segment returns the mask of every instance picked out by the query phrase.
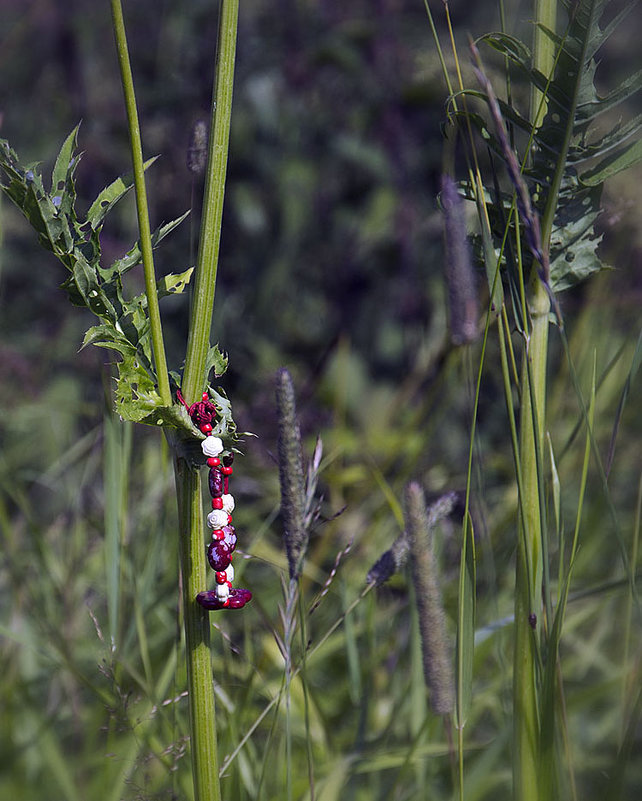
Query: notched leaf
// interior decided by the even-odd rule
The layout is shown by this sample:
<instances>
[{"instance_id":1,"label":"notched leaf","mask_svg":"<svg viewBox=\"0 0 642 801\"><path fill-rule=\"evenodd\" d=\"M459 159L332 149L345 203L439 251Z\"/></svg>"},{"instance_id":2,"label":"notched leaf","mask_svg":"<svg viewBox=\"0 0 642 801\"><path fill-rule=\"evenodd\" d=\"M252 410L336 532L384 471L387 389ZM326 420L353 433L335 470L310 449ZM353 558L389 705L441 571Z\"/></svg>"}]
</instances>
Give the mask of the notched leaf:
<instances>
[{"instance_id":1,"label":"notched leaf","mask_svg":"<svg viewBox=\"0 0 642 801\"><path fill-rule=\"evenodd\" d=\"M95 231L101 227L107 214L132 188L134 184L132 172L127 174L119 177L99 193L96 199L90 207L87 213L87 220ZM157 160L158 155L147 160L143 166L145 171Z\"/></svg>"},{"instance_id":2,"label":"notched leaf","mask_svg":"<svg viewBox=\"0 0 642 801\"><path fill-rule=\"evenodd\" d=\"M162 278L157 284L158 297L160 298L171 295L181 294L187 287L195 268L192 267L182 273L176 274L170 274Z\"/></svg>"}]
</instances>

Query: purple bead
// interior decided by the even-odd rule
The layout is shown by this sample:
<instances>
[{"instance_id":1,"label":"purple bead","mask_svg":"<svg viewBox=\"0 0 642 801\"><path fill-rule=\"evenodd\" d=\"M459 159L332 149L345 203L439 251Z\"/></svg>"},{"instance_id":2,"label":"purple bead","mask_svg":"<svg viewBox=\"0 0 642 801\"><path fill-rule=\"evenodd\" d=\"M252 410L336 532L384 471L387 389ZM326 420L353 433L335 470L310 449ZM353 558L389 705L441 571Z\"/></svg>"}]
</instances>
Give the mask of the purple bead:
<instances>
[{"instance_id":1,"label":"purple bead","mask_svg":"<svg viewBox=\"0 0 642 801\"><path fill-rule=\"evenodd\" d=\"M209 563L213 570L218 571L225 571L231 562L231 549L222 541L214 540L209 545L207 551L207 556Z\"/></svg>"},{"instance_id":2,"label":"purple bead","mask_svg":"<svg viewBox=\"0 0 642 801\"><path fill-rule=\"evenodd\" d=\"M206 609L211 610L219 610L224 608L235 609L241 608L251 600L252 594L249 590L240 588L231 588L227 602L221 601L217 596L215 591L207 591L201 592L197 595L196 599L199 604Z\"/></svg>"},{"instance_id":3,"label":"purple bead","mask_svg":"<svg viewBox=\"0 0 642 801\"><path fill-rule=\"evenodd\" d=\"M196 598L197 602L203 607L208 610L218 610L224 608L224 602L217 598L216 591L203 591L198 594Z\"/></svg>"},{"instance_id":4,"label":"purple bead","mask_svg":"<svg viewBox=\"0 0 642 801\"><path fill-rule=\"evenodd\" d=\"M209 490L210 494L213 498L222 497L224 486L224 479L219 469L215 468L211 468L209 474Z\"/></svg>"},{"instance_id":5,"label":"purple bead","mask_svg":"<svg viewBox=\"0 0 642 801\"><path fill-rule=\"evenodd\" d=\"M224 535L221 541L231 553L235 550L237 542L237 537L235 533L235 528L231 525L226 525L222 529Z\"/></svg>"}]
</instances>

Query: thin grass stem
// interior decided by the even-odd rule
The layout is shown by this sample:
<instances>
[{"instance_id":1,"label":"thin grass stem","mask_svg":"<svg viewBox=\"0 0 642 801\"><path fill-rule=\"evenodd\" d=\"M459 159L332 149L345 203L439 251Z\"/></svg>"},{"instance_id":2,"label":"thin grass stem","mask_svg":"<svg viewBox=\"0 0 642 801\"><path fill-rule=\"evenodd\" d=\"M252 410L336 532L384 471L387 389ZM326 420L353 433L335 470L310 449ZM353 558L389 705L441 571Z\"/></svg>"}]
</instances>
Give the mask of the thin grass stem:
<instances>
[{"instance_id":1,"label":"thin grass stem","mask_svg":"<svg viewBox=\"0 0 642 801\"><path fill-rule=\"evenodd\" d=\"M112 20L128 122L132 159L139 233L149 317L151 339L160 397L165 405L169 406L172 402L162 329L155 274L148 205L145 181L143 153L134 86L121 1L111 0Z\"/></svg>"}]
</instances>

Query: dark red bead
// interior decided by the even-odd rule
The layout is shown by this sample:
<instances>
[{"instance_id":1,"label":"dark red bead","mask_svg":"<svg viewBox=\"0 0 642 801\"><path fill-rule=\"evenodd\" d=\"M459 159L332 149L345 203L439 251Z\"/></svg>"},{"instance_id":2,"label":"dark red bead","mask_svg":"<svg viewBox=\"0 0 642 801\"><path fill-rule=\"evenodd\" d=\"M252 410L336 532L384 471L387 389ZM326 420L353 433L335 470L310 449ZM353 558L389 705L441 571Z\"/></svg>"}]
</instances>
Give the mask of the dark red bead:
<instances>
[{"instance_id":1,"label":"dark red bead","mask_svg":"<svg viewBox=\"0 0 642 801\"><path fill-rule=\"evenodd\" d=\"M221 585L227 582L227 575L225 571L220 570L215 572L215 579L216 583Z\"/></svg>"},{"instance_id":2,"label":"dark red bead","mask_svg":"<svg viewBox=\"0 0 642 801\"><path fill-rule=\"evenodd\" d=\"M212 509L217 509L219 510L223 508L223 504L222 497L217 497L212 499Z\"/></svg>"},{"instance_id":3,"label":"dark red bead","mask_svg":"<svg viewBox=\"0 0 642 801\"><path fill-rule=\"evenodd\" d=\"M219 610L224 608L239 609L246 605L252 599L252 594L249 590L240 588L232 588L227 599L223 602L218 598L215 591L205 591L198 594L196 599L199 604L206 609L211 610Z\"/></svg>"},{"instance_id":4,"label":"dark red bead","mask_svg":"<svg viewBox=\"0 0 642 801\"><path fill-rule=\"evenodd\" d=\"M209 489L210 495L214 498L219 497L223 494L224 488L224 480L220 470L215 468L212 468L209 473Z\"/></svg>"},{"instance_id":5,"label":"dark red bead","mask_svg":"<svg viewBox=\"0 0 642 801\"><path fill-rule=\"evenodd\" d=\"M252 598L252 594L249 590L241 588L231 588L228 600L228 604L229 608L236 609L241 608L247 604Z\"/></svg>"},{"instance_id":6,"label":"dark red bead","mask_svg":"<svg viewBox=\"0 0 642 801\"><path fill-rule=\"evenodd\" d=\"M209 545L207 551L207 557L210 565L214 571L220 572L225 571L231 562L231 550L223 541L212 541Z\"/></svg>"},{"instance_id":7,"label":"dark red bead","mask_svg":"<svg viewBox=\"0 0 642 801\"><path fill-rule=\"evenodd\" d=\"M228 467L231 466L234 460L234 456L233 453L232 453L224 455L223 458L223 464Z\"/></svg>"}]
</instances>

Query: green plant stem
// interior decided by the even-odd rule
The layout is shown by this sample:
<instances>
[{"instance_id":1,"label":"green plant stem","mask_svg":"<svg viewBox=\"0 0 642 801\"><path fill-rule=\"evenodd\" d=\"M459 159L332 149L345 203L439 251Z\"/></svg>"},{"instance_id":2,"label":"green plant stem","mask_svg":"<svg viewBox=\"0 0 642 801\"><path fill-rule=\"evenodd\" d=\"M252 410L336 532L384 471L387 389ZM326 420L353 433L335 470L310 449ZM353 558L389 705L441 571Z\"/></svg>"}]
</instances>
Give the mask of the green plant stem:
<instances>
[{"instance_id":1,"label":"green plant stem","mask_svg":"<svg viewBox=\"0 0 642 801\"><path fill-rule=\"evenodd\" d=\"M183 458L176 458L175 465L179 518L180 554L185 631L191 741L191 756L196 801L221 801L218 769L217 742L209 634L209 613L197 603L196 596L206 585L205 550L203 546L203 532L201 485L200 475L197 469L191 468Z\"/></svg>"},{"instance_id":2,"label":"green plant stem","mask_svg":"<svg viewBox=\"0 0 642 801\"><path fill-rule=\"evenodd\" d=\"M528 294L531 328L527 339L521 376L520 451L522 480L521 511L516 562L514 677L513 684L514 719L513 726L513 766L514 798L518 801L537 801L543 797L540 791L540 726L537 669L537 646L536 636L528 616L535 613L538 617L538 631L543 626L540 617L543 566L542 553L543 521L541 517L540 486L543 477L538 453L543 453L545 425L546 393L546 378L550 300L547 292L533 268ZM556 30L557 0L535 0L534 53L533 66L547 75L553 67L555 54L554 45L537 24ZM531 99L531 119L536 126L542 121L545 110L545 102L540 92L533 91ZM541 245L547 250L549 244L546 239Z\"/></svg>"},{"instance_id":3,"label":"green plant stem","mask_svg":"<svg viewBox=\"0 0 642 801\"><path fill-rule=\"evenodd\" d=\"M194 402L202 390L206 379L205 372L210 342L211 324L217 273L228 155L236 48L239 0L222 0L219 23L217 58L209 144L208 167L205 186L198 256L189 333L182 387L183 394L188 403Z\"/></svg>"},{"instance_id":4,"label":"green plant stem","mask_svg":"<svg viewBox=\"0 0 642 801\"><path fill-rule=\"evenodd\" d=\"M533 57L533 67L548 77L555 63L556 45L539 26L543 26L555 33L557 25L557 0L534 0L535 14ZM546 112L546 98L538 88L532 85L530 104L532 122L537 127L541 124Z\"/></svg>"},{"instance_id":5,"label":"green plant stem","mask_svg":"<svg viewBox=\"0 0 642 801\"><path fill-rule=\"evenodd\" d=\"M196 603L196 595L206 588L206 569L203 536L201 485L198 471L178 456L175 461L175 469L179 514L180 553L186 640L192 763L196 801L220 801L215 708L209 638L209 614ZM238 0L223 0L220 15L209 152L199 247L187 350L182 385L183 396L190 404L197 399L205 384L218 261L228 151L238 19Z\"/></svg>"},{"instance_id":6,"label":"green plant stem","mask_svg":"<svg viewBox=\"0 0 642 801\"><path fill-rule=\"evenodd\" d=\"M531 330L524 357L530 363L523 366L520 418L520 449L522 482L521 511L517 552L515 606L514 709L513 771L516 801L534 801L540 797L538 790L539 755L539 725L537 679L537 651L535 634L529 621L529 614L537 614L540 630L542 624L540 616L542 576L541 521L539 495L540 477L535 449L543 450L549 301L544 286L535 278L530 294ZM529 378L532 383L532 395L529 386Z\"/></svg>"},{"instance_id":7,"label":"green plant stem","mask_svg":"<svg viewBox=\"0 0 642 801\"><path fill-rule=\"evenodd\" d=\"M112 20L127 114L132 160L141 253L143 262L145 286L149 314L151 339L160 397L165 405L170 406L172 401L162 330L157 291L145 180L141 138L132 73L127 43L121 0L111 0Z\"/></svg>"}]
</instances>

